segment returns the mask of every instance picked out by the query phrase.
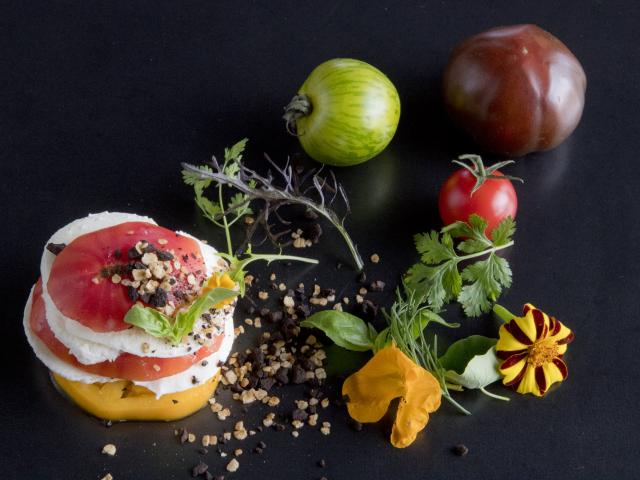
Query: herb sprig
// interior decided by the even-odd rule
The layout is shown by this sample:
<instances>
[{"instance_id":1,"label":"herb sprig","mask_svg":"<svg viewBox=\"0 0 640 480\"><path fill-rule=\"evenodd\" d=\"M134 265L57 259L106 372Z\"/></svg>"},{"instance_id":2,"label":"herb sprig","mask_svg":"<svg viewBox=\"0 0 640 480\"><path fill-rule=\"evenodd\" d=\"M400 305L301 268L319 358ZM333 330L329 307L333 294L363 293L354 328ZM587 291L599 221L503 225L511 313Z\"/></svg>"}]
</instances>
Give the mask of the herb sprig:
<instances>
[{"instance_id":1,"label":"herb sprig","mask_svg":"<svg viewBox=\"0 0 640 480\"><path fill-rule=\"evenodd\" d=\"M416 248L421 255L421 261L409 269L405 279L408 288L412 290L435 311L440 310L445 303L455 299L461 304L466 315L472 317L488 312L503 290L511 285L512 275L508 261L495 253L513 245L512 237L515 232L515 223L511 217L506 218L492 231L490 239L486 234L487 222L476 214L470 216L468 223L458 221L445 227L440 232L434 231L415 235ZM473 261L460 272L460 263ZM461 240L457 245L453 244L455 239ZM475 260L484 256L488 258L481 260Z\"/></svg>"},{"instance_id":2,"label":"herb sprig","mask_svg":"<svg viewBox=\"0 0 640 480\"><path fill-rule=\"evenodd\" d=\"M230 263L229 275L240 287L241 296L245 294L245 285L244 280L247 266L254 261L264 261L268 262L289 260L317 264L317 260L309 258L282 254L261 254L253 253L251 245L247 240L243 253L238 254L234 251L231 236L231 227L246 215L254 214L250 204L256 197L255 192L262 190L258 183L263 178L246 168L242 163L242 156L248 140L246 138L229 148L225 148L224 161L221 165L213 156L212 166L204 165L197 167L187 164L183 164L182 178L186 184L193 186L196 203L205 217L224 230L227 246L227 252L217 253ZM203 194L214 183L217 188L217 199L213 201ZM238 191L225 200L224 186L234 187ZM266 222L268 218L268 212L263 214Z\"/></svg>"},{"instance_id":3,"label":"herb sprig","mask_svg":"<svg viewBox=\"0 0 640 480\"><path fill-rule=\"evenodd\" d=\"M194 301L186 311L179 311L174 319L153 308L136 305L130 308L124 318L124 322L142 329L149 334L155 337L168 339L174 344L180 343L183 337L193 330L194 324L201 315L215 305L225 300L238 296L238 291L217 287L207 292Z\"/></svg>"},{"instance_id":4,"label":"herb sprig","mask_svg":"<svg viewBox=\"0 0 640 480\"><path fill-rule=\"evenodd\" d=\"M245 139L225 151L225 162L221 165L214 157L210 165L196 166L184 163L182 172L185 183L193 186L196 194L196 202L206 217L226 230L229 255L233 255L229 233L229 227L243 216L253 212L249 204L254 201L262 201L263 207L257 215L257 219L249 230L246 244L248 244L257 226L262 225L267 236L280 249L288 244L280 240L288 231L274 232L269 222L272 214L282 221L277 210L287 205L297 205L328 220L338 231L343 238L353 258L358 271L363 270L364 264L355 244L343 224L350 209L345 189L338 183L334 174L330 172L328 177L321 177L318 171L312 170L300 177L288 161L283 168L278 167L267 155L265 157L277 174L277 178L270 172L265 176L259 174L242 163L242 156L247 140ZM218 205L205 198L203 191L213 183L218 186ZM339 196L346 207L346 214L341 217L330 207ZM228 204L223 204L222 186L229 186L237 191ZM278 180L283 184L278 186Z\"/></svg>"}]
</instances>

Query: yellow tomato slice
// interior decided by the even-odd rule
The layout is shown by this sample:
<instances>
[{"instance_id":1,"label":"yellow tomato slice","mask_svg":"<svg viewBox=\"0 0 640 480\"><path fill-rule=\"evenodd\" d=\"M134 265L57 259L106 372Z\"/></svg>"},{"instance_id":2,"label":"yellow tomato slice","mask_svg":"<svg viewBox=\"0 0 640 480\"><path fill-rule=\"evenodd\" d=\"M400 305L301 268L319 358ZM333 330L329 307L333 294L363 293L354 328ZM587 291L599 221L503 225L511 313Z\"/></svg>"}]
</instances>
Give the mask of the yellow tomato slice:
<instances>
[{"instance_id":1,"label":"yellow tomato slice","mask_svg":"<svg viewBox=\"0 0 640 480\"><path fill-rule=\"evenodd\" d=\"M55 382L77 405L89 413L101 419L118 421L129 420L154 421L171 421L180 419L192 414L201 409L212 396L218 383L220 375L219 373L201 385L184 391L171 394L167 394L157 398L154 393L145 388L124 380L105 383L88 384L69 380L56 374L52 374Z\"/></svg>"}]
</instances>

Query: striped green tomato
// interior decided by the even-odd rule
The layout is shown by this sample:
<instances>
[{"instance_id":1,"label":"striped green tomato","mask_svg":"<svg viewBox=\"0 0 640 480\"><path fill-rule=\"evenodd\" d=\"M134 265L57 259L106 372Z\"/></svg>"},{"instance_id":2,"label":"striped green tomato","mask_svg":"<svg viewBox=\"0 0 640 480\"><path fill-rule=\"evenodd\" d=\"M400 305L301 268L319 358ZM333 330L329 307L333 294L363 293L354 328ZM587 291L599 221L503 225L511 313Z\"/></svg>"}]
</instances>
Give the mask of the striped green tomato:
<instances>
[{"instance_id":1,"label":"striped green tomato","mask_svg":"<svg viewBox=\"0 0 640 480\"><path fill-rule=\"evenodd\" d=\"M388 145L395 133L400 115L400 102L397 90L388 78L380 71L367 63L353 59L331 59L315 68L300 88L298 93L286 108L285 118L289 131L297 135L305 151L317 161L336 166L349 166L364 162L379 154Z\"/></svg>"}]
</instances>

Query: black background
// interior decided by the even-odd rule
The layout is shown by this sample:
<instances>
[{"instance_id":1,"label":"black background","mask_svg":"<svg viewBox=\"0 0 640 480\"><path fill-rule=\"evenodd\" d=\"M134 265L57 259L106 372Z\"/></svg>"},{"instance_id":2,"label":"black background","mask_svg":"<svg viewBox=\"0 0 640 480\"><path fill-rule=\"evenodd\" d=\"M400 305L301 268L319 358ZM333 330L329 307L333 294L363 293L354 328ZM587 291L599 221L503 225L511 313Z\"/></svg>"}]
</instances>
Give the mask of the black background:
<instances>
[{"instance_id":1,"label":"black background","mask_svg":"<svg viewBox=\"0 0 640 480\"><path fill-rule=\"evenodd\" d=\"M222 247L222 236L197 213L190 190L180 182L180 161L201 163L244 136L251 138L247 155L253 165L263 169L263 151L281 163L287 155L304 158L297 140L287 135L280 119L282 108L313 68L332 57L353 57L372 63L387 74L400 92L403 112L396 138L381 156L360 166L336 171L349 194L353 209L347 224L365 257L377 251L383 260L368 267L369 276L393 284L416 258L411 235L439 226L436 204L437 189L452 169L449 159L476 149L444 118L438 80L452 46L469 35L500 24L536 23L561 38L582 62L589 79L584 117L575 134L554 151L523 157L510 172L527 180L518 186L519 204L516 246L507 253L514 272L514 285L500 301L514 311L529 300L558 317L577 333L567 357L571 377L543 399L516 395L495 384L490 389L513 398L506 404L469 391L456 397L475 413L470 418L457 414L446 402L411 447L397 451L387 442L391 419L354 433L342 408L332 407L323 415L333 423L331 437L305 428L297 440L287 433L268 432L261 437L269 446L262 457L248 453L259 438L245 440L240 470L230 478L344 479L353 478L637 478L638 417L639 245L638 113L640 106L636 6L631 2L500 1L496 2L361 2L253 1L231 2L2 2L0 21L0 151L4 237L2 243L2 382L0 410L0 462L3 478L99 479L108 471L117 479L190 478L188 471L199 459L196 445L180 446L173 438L173 428L183 425L199 434L220 433L224 427L206 410L175 424L122 424L106 429L61 398L50 385L46 369L34 358L21 330L22 309L31 284L36 280L43 244L55 229L92 211L128 211L151 216L167 227L187 230ZM255 267L256 275L275 271L289 284L317 282L352 294L355 290L353 270L335 270L336 261L350 262L343 245L329 230L319 246L303 252L321 259L320 267ZM465 321L457 336L473 333L496 334L497 320L485 317ZM212 451L205 457L214 472L222 473L227 462ZM109 441L119 447L116 458L103 457L98 451ZM254 425L267 410L255 405L244 418ZM450 447L463 442L471 449L466 458L452 456ZM302 393L286 389L281 394L290 402ZM449 306L448 320L460 319L457 307ZM389 306L391 290L374 298ZM325 470L315 466L320 457L328 461Z\"/></svg>"}]
</instances>

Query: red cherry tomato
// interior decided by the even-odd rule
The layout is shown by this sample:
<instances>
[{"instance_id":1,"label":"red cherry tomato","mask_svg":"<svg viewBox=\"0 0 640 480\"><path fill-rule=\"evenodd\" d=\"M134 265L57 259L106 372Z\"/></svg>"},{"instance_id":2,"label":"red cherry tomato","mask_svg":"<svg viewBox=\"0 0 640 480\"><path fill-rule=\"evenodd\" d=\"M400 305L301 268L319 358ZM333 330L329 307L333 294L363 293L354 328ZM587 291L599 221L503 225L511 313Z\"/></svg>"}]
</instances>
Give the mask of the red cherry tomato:
<instances>
[{"instance_id":1,"label":"red cherry tomato","mask_svg":"<svg viewBox=\"0 0 640 480\"><path fill-rule=\"evenodd\" d=\"M443 80L444 100L451 118L482 146L490 151L505 155L521 156L530 152L551 149L558 145L571 134L579 122L583 111L586 85L586 76L580 63L568 48L556 37L534 25L515 25L495 28L468 38L453 50L445 70Z\"/></svg>"},{"instance_id":2,"label":"red cherry tomato","mask_svg":"<svg viewBox=\"0 0 640 480\"><path fill-rule=\"evenodd\" d=\"M483 180L480 187L472 193L478 182L478 177L472 171L476 167L470 169L466 168L461 168L457 170L445 181L440 190L438 199L439 213L445 226L457 221L468 221L470 214L477 214L487 221L488 225L485 232L489 235L498 224L508 216L515 218L517 210L517 196L511 180L498 170L490 171L490 177ZM495 176L500 178L490 178Z\"/></svg>"}]
</instances>

